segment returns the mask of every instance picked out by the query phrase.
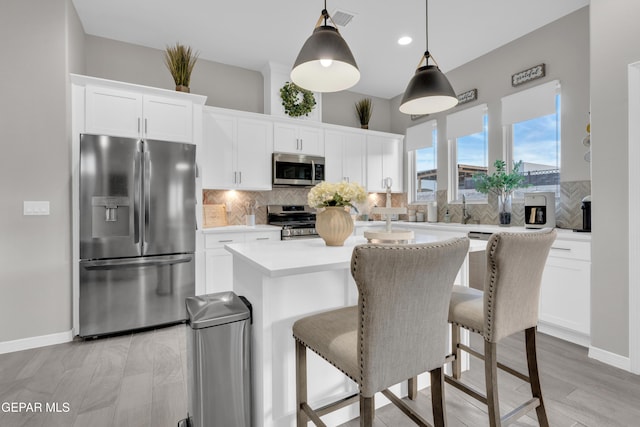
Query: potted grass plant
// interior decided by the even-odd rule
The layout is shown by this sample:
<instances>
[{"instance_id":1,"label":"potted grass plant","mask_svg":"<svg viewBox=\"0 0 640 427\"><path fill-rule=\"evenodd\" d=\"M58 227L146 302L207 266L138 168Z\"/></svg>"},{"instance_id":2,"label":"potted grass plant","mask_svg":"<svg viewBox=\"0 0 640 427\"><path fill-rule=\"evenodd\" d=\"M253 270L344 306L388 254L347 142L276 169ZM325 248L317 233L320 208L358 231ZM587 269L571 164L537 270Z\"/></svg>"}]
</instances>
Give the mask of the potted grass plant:
<instances>
[{"instance_id":1,"label":"potted grass plant","mask_svg":"<svg viewBox=\"0 0 640 427\"><path fill-rule=\"evenodd\" d=\"M368 129L368 125L371 117L372 111L372 98L364 98L359 101L355 103L355 110L362 129Z\"/></svg>"},{"instance_id":2,"label":"potted grass plant","mask_svg":"<svg viewBox=\"0 0 640 427\"><path fill-rule=\"evenodd\" d=\"M164 61L172 76L176 85L176 91L186 92L190 92L190 87L189 89L191 74L198 57L198 53L193 51L191 47L185 46L177 42L174 46L167 46L164 55Z\"/></svg>"}]
</instances>

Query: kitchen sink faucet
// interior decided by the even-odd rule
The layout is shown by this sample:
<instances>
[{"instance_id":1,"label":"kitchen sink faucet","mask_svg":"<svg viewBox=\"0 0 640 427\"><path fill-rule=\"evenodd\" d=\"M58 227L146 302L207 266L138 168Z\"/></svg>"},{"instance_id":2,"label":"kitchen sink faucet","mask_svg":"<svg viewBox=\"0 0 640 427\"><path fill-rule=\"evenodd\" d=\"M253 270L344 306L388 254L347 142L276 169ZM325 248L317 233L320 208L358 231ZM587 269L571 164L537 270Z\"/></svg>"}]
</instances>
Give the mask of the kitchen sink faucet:
<instances>
[{"instance_id":1,"label":"kitchen sink faucet","mask_svg":"<svg viewBox=\"0 0 640 427\"><path fill-rule=\"evenodd\" d=\"M464 194L462 196L462 213L461 224L467 224L471 218L471 216L468 212L466 205L466 198Z\"/></svg>"}]
</instances>

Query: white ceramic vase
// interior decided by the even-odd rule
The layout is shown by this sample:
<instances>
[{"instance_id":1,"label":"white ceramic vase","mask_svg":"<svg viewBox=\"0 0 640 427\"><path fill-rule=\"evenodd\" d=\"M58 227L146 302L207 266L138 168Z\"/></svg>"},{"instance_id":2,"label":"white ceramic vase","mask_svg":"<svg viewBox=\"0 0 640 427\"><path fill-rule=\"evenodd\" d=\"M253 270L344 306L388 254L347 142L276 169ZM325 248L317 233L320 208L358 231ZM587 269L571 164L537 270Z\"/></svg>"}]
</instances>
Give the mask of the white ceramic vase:
<instances>
[{"instance_id":1,"label":"white ceramic vase","mask_svg":"<svg viewBox=\"0 0 640 427\"><path fill-rule=\"evenodd\" d=\"M315 227L319 235L325 242L327 246L343 246L346 239L353 233L354 225L352 217L344 207L327 207L322 211L318 212L316 216L316 223Z\"/></svg>"}]
</instances>

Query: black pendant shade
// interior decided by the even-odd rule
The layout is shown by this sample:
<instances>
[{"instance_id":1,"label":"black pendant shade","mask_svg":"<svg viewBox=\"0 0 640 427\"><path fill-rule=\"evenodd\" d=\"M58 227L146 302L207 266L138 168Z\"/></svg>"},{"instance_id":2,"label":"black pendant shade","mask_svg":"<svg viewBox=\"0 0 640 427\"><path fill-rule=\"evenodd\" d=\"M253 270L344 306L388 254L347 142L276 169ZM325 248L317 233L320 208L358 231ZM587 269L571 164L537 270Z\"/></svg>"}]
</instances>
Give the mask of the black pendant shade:
<instances>
[{"instance_id":1,"label":"black pendant shade","mask_svg":"<svg viewBox=\"0 0 640 427\"><path fill-rule=\"evenodd\" d=\"M436 65L426 65L418 68L409 83L406 89L399 108L402 113L409 114L431 114L449 109L457 105L458 101L454 91L451 85L446 77Z\"/></svg>"},{"instance_id":2,"label":"black pendant shade","mask_svg":"<svg viewBox=\"0 0 640 427\"><path fill-rule=\"evenodd\" d=\"M302 88L316 92L334 92L347 89L356 84L360 78L360 73L350 48L335 27L327 25L317 25L312 34L305 42L295 62L290 76L292 81Z\"/></svg>"},{"instance_id":3,"label":"black pendant shade","mask_svg":"<svg viewBox=\"0 0 640 427\"><path fill-rule=\"evenodd\" d=\"M408 85L403 96L399 110L403 113L417 115L434 113L446 110L451 108L458 104L457 96L446 76L442 73L437 64L430 54L428 48L428 0L425 0L426 7L425 10L426 14L425 37L426 50L422 58L414 75ZM435 65L429 65L429 59L432 59ZM424 66L421 64L426 61Z\"/></svg>"}]
</instances>

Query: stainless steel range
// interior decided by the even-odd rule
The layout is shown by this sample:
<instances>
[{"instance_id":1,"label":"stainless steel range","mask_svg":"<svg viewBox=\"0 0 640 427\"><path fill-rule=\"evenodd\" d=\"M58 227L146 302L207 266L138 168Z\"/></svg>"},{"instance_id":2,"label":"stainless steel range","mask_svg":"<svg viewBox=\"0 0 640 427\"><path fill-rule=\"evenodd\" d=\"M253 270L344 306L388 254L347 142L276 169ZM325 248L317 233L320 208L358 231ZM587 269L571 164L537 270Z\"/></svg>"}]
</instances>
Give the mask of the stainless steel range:
<instances>
[{"instance_id":1,"label":"stainless steel range","mask_svg":"<svg viewBox=\"0 0 640 427\"><path fill-rule=\"evenodd\" d=\"M268 223L271 225L281 226L281 240L288 240L306 238L314 238L319 237L316 231L315 226L316 214L315 210L306 205L267 205Z\"/></svg>"}]
</instances>

